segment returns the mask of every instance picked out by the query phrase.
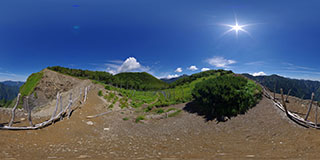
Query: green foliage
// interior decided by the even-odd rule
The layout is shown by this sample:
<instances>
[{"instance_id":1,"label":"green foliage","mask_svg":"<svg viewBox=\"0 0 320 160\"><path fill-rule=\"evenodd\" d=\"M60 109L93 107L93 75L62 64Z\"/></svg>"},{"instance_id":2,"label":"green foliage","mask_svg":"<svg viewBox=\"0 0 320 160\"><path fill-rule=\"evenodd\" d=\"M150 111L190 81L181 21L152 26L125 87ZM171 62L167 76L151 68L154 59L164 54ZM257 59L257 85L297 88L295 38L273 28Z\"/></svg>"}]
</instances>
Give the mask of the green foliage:
<instances>
[{"instance_id":1,"label":"green foliage","mask_svg":"<svg viewBox=\"0 0 320 160\"><path fill-rule=\"evenodd\" d=\"M98 92L98 96L103 96L102 90L99 90Z\"/></svg>"},{"instance_id":2,"label":"green foliage","mask_svg":"<svg viewBox=\"0 0 320 160\"><path fill-rule=\"evenodd\" d=\"M28 77L27 81L20 87L20 92L22 96L27 96L31 94L34 90L38 83L39 83L43 76L43 72L37 72L39 73L34 73Z\"/></svg>"},{"instance_id":3,"label":"green foliage","mask_svg":"<svg viewBox=\"0 0 320 160\"><path fill-rule=\"evenodd\" d=\"M130 119L128 117L124 117L123 120L126 121Z\"/></svg>"},{"instance_id":4,"label":"green foliage","mask_svg":"<svg viewBox=\"0 0 320 160\"><path fill-rule=\"evenodd\" d=\"M255 105L261 97L261 88L254 83L253 81L249 81L245 78L238 76L234 76L226 75L224 76L220 76L216 78L212 78L199 83L195 87L192 92L192 97L193 95L195 101L202 105L207 111L216 115L217 116L234 116L240 113L245 113L247 110Z\"/></svg>"},{"instance_id":5,"label":"green foliage","mask_svg":"<svg viewBox=\"0 0 320 160\"><path fill-rule=\"evenodd\" d=\"M146 118L142 115L141 115L137 117L135 121L136 123L140 122L140 121L145 119Z\"/></svg>"},{"instance_id":6,"label":"green foliage","mask_svg":"<svg viewBox=\"0 0 320 160\"><path fill-rule=\"evenodd\" d=\"M10 106L12 104L13 100L7 100L3 98L4 99L0 100L0 107L2 107L6 108Z\"/></svg>"},{"instance_id":7,"label":"green foliage","mask_svg":"<svg viewBox=\"0 0 320 160\"><path fill-rule=\"evenodd\" d=\"M111 109L114 107L114 104L110 104L108 108Z\"/></svg>"},{"instance_id":8,"label":"green foliage","mask_svg":"<svg viewBox=\"0 0 320 160\"><path fill-rule=\"evenodd\" d=\"M230 74L234 73L232 71L228 71L219 69L220 70L211 70L198 73L194 74L190 76L186 76L177 80L174 82L170 84L170 88L175 88L173 87L179 86L190 83L193 81L194 81L200 78L207 77L214 75L219 76Z\"/></svg>"}]
</instances>

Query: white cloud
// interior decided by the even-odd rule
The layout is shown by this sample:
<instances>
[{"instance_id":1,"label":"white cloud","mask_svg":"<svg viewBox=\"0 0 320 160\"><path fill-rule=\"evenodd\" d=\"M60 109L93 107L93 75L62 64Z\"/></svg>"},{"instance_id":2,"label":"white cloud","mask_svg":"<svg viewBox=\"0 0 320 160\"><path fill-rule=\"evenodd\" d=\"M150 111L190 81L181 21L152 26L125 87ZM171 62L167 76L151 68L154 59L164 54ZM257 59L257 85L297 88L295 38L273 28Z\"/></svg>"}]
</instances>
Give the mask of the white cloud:
<instances>
[{"instance_id":1,"label":"white cloud","mask_svg":"<svg viewBox=\"0 0 320 160\"><path fill-rule=\"evenodd\" d=\"M176 78L180 76L176 74L172 75L169 75L165 78L167 79Z\"/></svg>"},{"instance_id":2,"label":"white cloud","mask_svg":"<svg viewBox=\"0 0 320 160\"><path fill-rule=\"evenodd\" d=\"M180 67L176 69L175 72L181 73L182 71L182 67L181 69Z\"/></svg>"},{"instance_id":3,"label":"white cloud","mask_svg":"<svg viewBox=\"0 0 320 160\"><path fill-rule=\"evenodd\" d=\"M226 68L230 67L228 66L237 62L233 60L231 60L225 59L224 57L220 57L216 56L216 57L211 58L206 61L211 65L217 67Z\"/></svg>"},{"instance_id":4,"label":"white cloud","mask_svg":"<svg viewBox=\"0 0 320 160\"><path fill-rule=\"evenodd\" d=\"M251 74L254 76L263 76L267 74L265 73L261 71L262 72L258 72Z\"/></svg>"},{"instance_id":5,"label":"white cloud","mask_svg":"<svg viewBox=\"0 0 320 160\"><path fill-rule=\"evenodd\" d=\"M130 58L127 58L117 70L120 74L120 72L124 72L133 71L133 70L141 68L141 66L139 62L133 57L128 57Z\"/></svg>"},{"instance_id":6,"label":"white cloud","mask_svg":"<svg viewBox=\"0 0 320 160\"><path fill-rule=\"evenodd\" d=\"M193 65L194 66L191 66L187 69L193 71L195 71L199 69L197 67Z\"/></svg>"},{"instance_id":7,"label":"white cloud","mask_svg":"<svg viewBox=\"0 0 320 160\"><path fill-rule=\"evenodd\" d=\"M123 72L136 72L134 71L142 72L151 70L149 68L149 67L142 66L137 60L137 59L133 57L129 57L123 62L118 61L120 60L113 61L109 61L110 63L105 64L108 68L107 67L106 71L112 74L115 74Z\"/></svg>"},{"instance_id":8,"label":"white cloud","mask_svg":"<svg viewBox=\"0 0 320 160\"><path fill-rule=\"evenodd\" d=\"M202 68L201 71L202 72L210 70L209 68Z\"/></svg>"}]
</instances>

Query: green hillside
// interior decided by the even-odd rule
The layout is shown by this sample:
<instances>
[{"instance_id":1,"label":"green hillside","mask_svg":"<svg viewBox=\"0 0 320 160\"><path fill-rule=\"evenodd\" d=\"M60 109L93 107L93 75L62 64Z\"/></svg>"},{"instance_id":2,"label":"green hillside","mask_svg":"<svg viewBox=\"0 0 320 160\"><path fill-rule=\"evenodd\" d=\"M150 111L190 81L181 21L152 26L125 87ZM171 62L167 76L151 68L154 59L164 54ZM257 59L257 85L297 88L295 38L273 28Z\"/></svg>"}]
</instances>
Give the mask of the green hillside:
<instances>
[{"instance_id":1,"label":"green hillside","mask_svg":"<svg viewBox=\"0 0 320 160\"><path fill-rule=\"evenodd\" d=\"M73 69L57 66L53 66L55 67L48 67L48 69L64 74L80 78L89 79L105 84L109 84L116 87L129 89L144 90L158 90L163 89L168 87L168 84L164 82L145 72L136 72L120 73L116 75L113 75L107 72L101 71L93 71L77 69Z\"/></svg>"},{"instance_id":2,"label":"green hillside","mask_svg":"<svg viewBox=\"0 0 320 160\"><path fill-rule=\"evenodd\" d=\"M164 82L145 72L126 72L124 73L120 73L114 76L115 80L119 82L120 88L122 87L130 89L132 88L140 90L155 90L164 89L168 87L169 86L168 84Z\"/></svg>"}]
</instances>

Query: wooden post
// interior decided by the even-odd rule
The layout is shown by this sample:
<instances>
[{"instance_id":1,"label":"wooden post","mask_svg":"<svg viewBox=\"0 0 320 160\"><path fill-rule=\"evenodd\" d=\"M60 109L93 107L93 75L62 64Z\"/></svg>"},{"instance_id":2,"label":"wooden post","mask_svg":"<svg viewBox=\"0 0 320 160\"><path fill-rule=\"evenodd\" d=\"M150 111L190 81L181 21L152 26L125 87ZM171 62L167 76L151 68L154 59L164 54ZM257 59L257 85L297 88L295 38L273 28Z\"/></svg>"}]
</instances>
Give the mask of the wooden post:
<instances>
[{"instance_id":1,"label":"wooden post","mask_svg":"<svg viewBox=\"0 0 320 160\"><path fill-rule=\"evenodd\" d=\"M282 88L280 89L282 102L284 104L282 104L284 108L287 115L288 115L288 113L286 103L284 99L283 93L283 89Z\"/></svg>"},{"instance_id":2,"label":"wooden post","mask_svg":"<svg viewBox=\"0 0 320 160\"><path fill-rule=\"evenodd\" d=\"M58 110L59 100L59 95L60 95L58 91L57 95L56 106L51 118L52 120L56 114L57 110Z\"/></svg>"},{"instance_id":3,"label":"wooden post","mask_svg":"<svg viewBox=\"0 0 320 160\"><path fill-rule=\"evenodd\" d=\"M72 98L72 93L70 93L69 103L68 108L68 120L70 118L71 112Z\"/></svg>"},{"instance_id":4,"label":"wooden post","mask_svg":"<svg viewBox=\"0 0 320 160\"><path fill-rule=\"evenodd\" d=\"M318 105L316 105L315 108L315 125L317 128L317 115Z\"/></svg>"},{"instance_id":5,"label":"wooden post","mask_svg":"<svg viewBox=\"0 0 320 160\"><path fill-rule=\"evenodd\" d=\"M60 116L60 120L64 119L63 118L62 114L63 110L62 98L62 94L61 93L59 98L60 100L60 112L59 110Z\"/></svg>"},{"instance_id":6,"label":"wooden post","mask_svg":"<svg viewBox=\"0 0 320 160\"><path fill-rule=\"evenodd\" d=\"M274 92L273 90L274 94L274 98L273 96L274 100L276 100L276 84L274 84Z\"/></svg>"},{"instance_id":7,"label":"wooden post","mask_svg":"<svg viewBox=\"0 0 320 160\"><path fill-rule=\"evenodd\" d=\"M288 102L288 98L292 89L289 89L288 93L286 97L285 101Z\"/></svg>"},{"instance_id":8,"label":"wooden post","mask_svg":"<svg viewBox=\"0 0 320 160\"><path fill-rule=\"evenodd\" d=\"M30 107L28 101L29 97L27 95L26 100L26 106L28 113L28 120L30 124L30 126L33 126L31 112L32 109Z\"/></svg>"},{"instance_id":9,"label":"wooden post","mask_svg":"<svg viewBox=\"0 0 320 160\"><path fill-rule=\"evenodd\" d=\"M85 94L83 102L86 102L87 96L87 92L88 88L86 86L85 90Z\"/></svg>"},{"instance_id":10,"label":"wooden post","mask_svg":"<svg viewBox=\"0 0 320 160\"><path fill-rule=\"evenodd\" d=\"M9 127L11 127L15 118L15 111L19 103L20 98L21 94L19 93L17 97L16 103L13 109L12 108L12 113L10 122L9 123Z\"/></svg>"},{"instance_id":11,"label":"wooden post","mask_svg":"<svg viewBox=\"0 0 320 160\"><path fill-rule=\"evenodd\" d=\"M312 93L311 99L311 103L310 103L308 111L306 115L305 119L306 121L308 117L312 107L312 105L314 98L314 93Z\"/></svg>"}]
</instances>

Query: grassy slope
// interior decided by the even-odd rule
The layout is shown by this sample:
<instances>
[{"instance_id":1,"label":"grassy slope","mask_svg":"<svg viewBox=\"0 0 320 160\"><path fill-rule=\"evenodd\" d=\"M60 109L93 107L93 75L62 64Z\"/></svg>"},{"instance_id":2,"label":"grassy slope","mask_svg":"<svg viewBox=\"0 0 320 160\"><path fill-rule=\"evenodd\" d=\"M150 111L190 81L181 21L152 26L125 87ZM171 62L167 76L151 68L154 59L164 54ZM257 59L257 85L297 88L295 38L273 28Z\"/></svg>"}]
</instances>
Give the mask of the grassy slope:
<instances>
[{"instance_id":1,"label":"grassy slope","mask_svg":"<svg viewBox=\"0 0 320 160\"><path fill-rule=\"evenodd\" d=\"M43 72L41 71L37 73L34 73L28 77L27 82L26 80L25 84L20 87L20 92L22 96L27 96L31 94L34 90L37 85L40 81L43 76Z\"/></svg>"},{"instance_id":2,"label":"grassy slope","mask_svg":"<svg viewBox=\"0 0 320 160\"><path fill-rule=\"evenodd\" d=\"M145 72L127 72L123 73L120 73L114 76L118 79L122 82L123 82L123 86L124 88L127 84L129 85L133 83L145 88L150 89L168 88L168 84L160 80L149 74ZM141 89L143 89L142 87Z\"/></svg>"}]
</instances>

